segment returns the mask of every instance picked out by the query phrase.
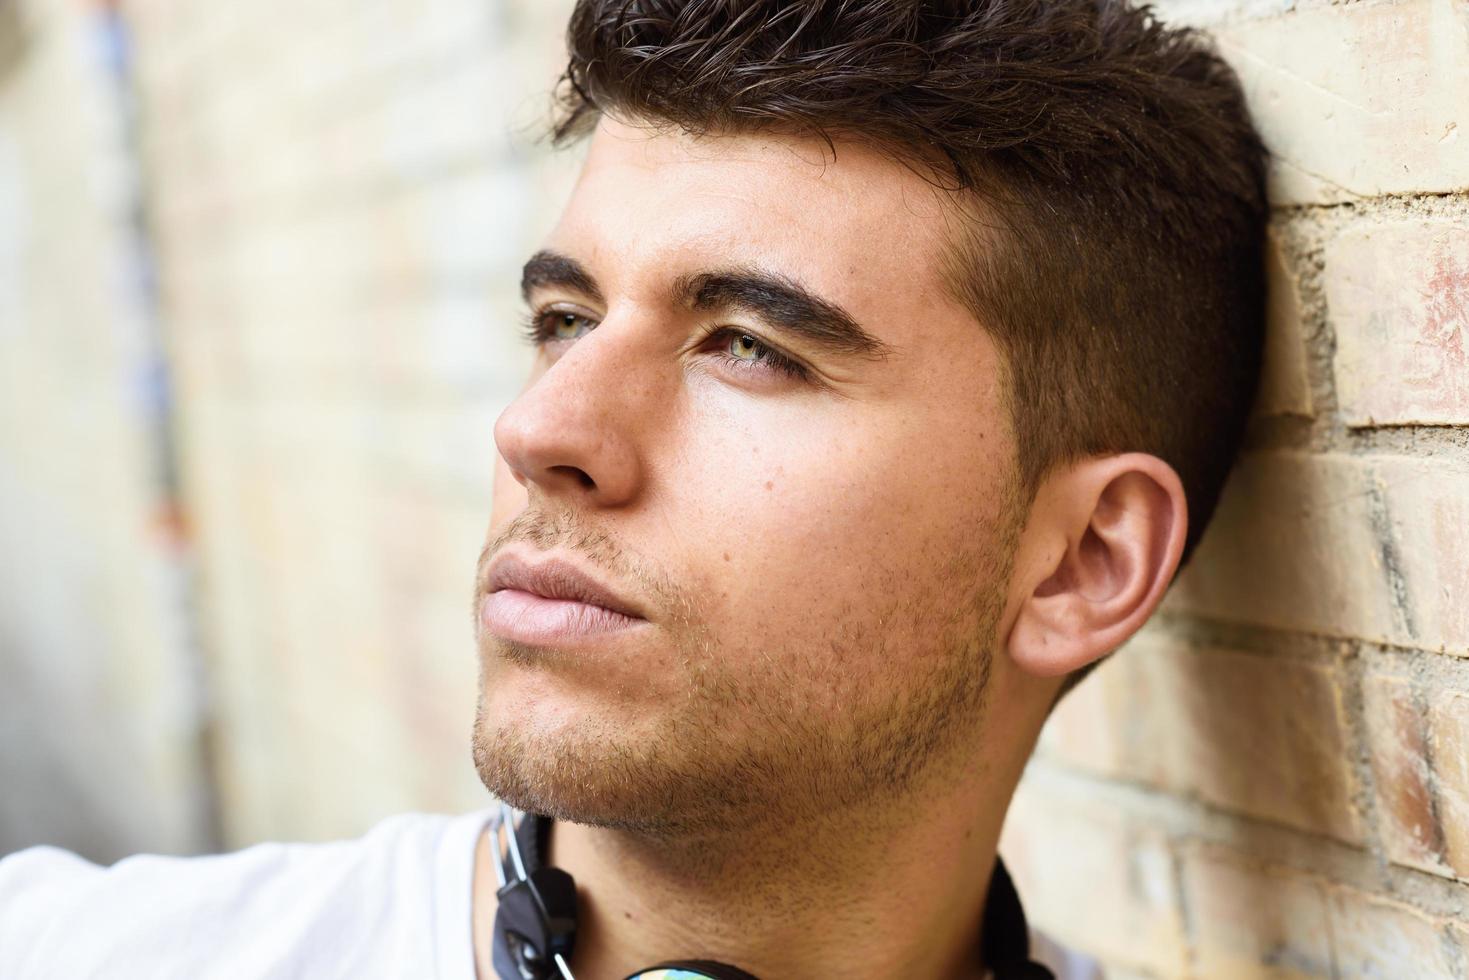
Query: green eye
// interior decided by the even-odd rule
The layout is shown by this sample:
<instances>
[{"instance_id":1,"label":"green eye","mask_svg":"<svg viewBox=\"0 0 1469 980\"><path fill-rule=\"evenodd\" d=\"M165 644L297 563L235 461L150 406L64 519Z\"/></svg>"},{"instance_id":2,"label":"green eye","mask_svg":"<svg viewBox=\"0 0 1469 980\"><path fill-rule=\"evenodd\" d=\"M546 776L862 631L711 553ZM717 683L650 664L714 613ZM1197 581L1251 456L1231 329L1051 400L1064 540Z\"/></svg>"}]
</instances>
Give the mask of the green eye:
<instances>
[{"instance_id":1,"label":"green eye","mask_svg":"<svg viewBox=\"0 0 1469 980\"><path fill-rule=\"evenodd\" d=\"M808 378L807 370L801 364L753 334L725 327L716 329L710 338L722 343L722 349L718 348L718 357L733 370L755 375L784 375L792 379L803 380Z\"/></svg>"},{"instance_id":2,"label":"green eye","mask_svg":"<svg viewBox=\"0 0 1469 980\"><path fill-rule=\"evenodd\" d=\"M557 339L574 339L581 335L583 324L588 323L585 318L569 312L555 312L551 317L552 336Z\"/></svg>"},{"instance_id":3,"label":"green eye","mask_svg":"<svg viewBox=\"0 0 1469 980\"><path fill-rule=\"evenodd\" d=\"M748 334L732 334L728 350L731 355L738 359L752 362L760 360L764 350L763 345L755 338Z\"/></svg>"}]
</instances>

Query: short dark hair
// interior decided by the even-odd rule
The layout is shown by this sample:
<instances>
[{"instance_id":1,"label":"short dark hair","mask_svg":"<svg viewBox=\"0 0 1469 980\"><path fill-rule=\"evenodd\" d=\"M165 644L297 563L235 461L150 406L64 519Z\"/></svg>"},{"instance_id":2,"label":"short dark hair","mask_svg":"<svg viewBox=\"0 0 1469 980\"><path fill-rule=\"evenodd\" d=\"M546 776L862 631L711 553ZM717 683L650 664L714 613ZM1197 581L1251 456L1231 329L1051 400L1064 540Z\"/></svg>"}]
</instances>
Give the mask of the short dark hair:
<instances>
[{"instance_id":1,"label":"short dark hair","mask_svg":"<svg viewBox=\"0 0 1469 980\"><path fill-rule=\"evenodd\" d=\"M951 250L948 285L996 339L1004 355L1006 396L1017 443L1019 490L1027 501L1053 466L1098 454L1141 450L1161 457L1179 472L1189 506L1188 556L1213 511L1253 403L1263 342L1264 147L1252 126L1235 75L1200 34L1162 26L1147 8L1106 0L579 0L568 25L569 62L559 90L558 142L585 132L604 111L700 133L772 130L868 140L980 203L970 235Z\"/></svg>"}]
</instances>

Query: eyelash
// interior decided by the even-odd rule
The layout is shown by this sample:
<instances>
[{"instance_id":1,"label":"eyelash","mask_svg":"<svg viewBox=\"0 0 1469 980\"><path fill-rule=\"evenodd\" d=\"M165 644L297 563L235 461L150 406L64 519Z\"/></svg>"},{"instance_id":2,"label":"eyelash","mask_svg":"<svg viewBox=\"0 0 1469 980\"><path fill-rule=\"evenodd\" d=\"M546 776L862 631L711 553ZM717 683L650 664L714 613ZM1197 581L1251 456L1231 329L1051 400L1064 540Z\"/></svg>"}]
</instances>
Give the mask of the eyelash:
<instances>
[{"instance_id":1,"label":"eyelash","mask_svg":"<svg viewBox=\"0 0 1469 980\"><path fill-rule=\"evenodd\" d=\"M747 371L757 370L774 372L798 380L809 380L810 374L806 367L749 331L726 326L710 328L699 340L701 346L718 337L730 338L744 336L750 338L763 355L758 361L753 362L725 354L721 357L735 369ZM523 319L522 332L526 340L536 347L562 338L556 338L552 322L556 318L572 316L595 326L593 320L571 310L544 308L529 312Z\"/></svg>"}]
</instances>

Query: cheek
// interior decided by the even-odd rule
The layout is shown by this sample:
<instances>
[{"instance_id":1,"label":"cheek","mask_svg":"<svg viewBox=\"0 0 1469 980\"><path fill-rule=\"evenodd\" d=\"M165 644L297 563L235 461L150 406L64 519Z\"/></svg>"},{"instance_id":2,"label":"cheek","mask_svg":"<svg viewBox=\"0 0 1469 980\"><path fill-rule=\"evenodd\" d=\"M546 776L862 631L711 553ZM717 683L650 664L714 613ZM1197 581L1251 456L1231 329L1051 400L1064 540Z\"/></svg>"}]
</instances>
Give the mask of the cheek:
<instances>
[{"instance_id":1,"label":"cheek","mask_svg":"<svg viewBox=\"0 0 1469 980\"><path fill-rule=\"evenodd\" d=\"M982 506L984 491L971 453L936 444L930 428L927 440L916 439L905 424L861 425L852 419L802 415L797 423L787 410L776 424L744 427L744 438L729 438L729 423L689 444L685 464L699 479L683 485L690 493L696 554L711 627L724 637L739 636L752 640L804 637L814 641L871 628L895 608L933 601L944 554Z\"/></svg>"}]
</instances>

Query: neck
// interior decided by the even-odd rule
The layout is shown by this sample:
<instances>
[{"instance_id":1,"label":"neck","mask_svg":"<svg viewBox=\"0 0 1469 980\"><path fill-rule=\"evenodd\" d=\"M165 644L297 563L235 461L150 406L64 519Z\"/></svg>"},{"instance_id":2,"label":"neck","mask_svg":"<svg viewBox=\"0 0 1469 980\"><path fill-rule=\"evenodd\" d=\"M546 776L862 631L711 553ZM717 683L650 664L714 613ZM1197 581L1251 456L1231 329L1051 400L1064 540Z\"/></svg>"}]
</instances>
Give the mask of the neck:
<instances>
[{"instance_id":1,"label":"neck","mask_svg":"<svg viewBox=\"0 0 1469 980\"><path fill-rule=\"evenodd\" d=\"M734 965L764 980L827 976L864 980L915 975L938 980L976 980L986 972L980 954L986 895L995 861L1000 827L1040 720L1028 718L1005 719L1026 730L1027 740L1011 758L950 768L947 779L930 782L909 801L757 828L691 845L649 840L627 832L563 822L553 824L546 862L570 873L577 880L579 926L572 968L577 978L619 978L667 959L707 959ZM473 923L479 978L489 980L495 896L494 853L485 837L477 854Z\"/></svg>"},{"instance_id":2,"label":"neck","mask_svg":"<svg viewBox=\"0 0 1469 980\"><path fill-rule=\"evenodd\" d=\"M575 968L579 976L616 977L673 957L711 959L737 966L764 980L817 976L863 978L914 976L966 980L982 975L979 947L986 891L993 866L999 829L998 819L963 819L934 807L926 819L876 820L872 816L764 833L716 850L702 847L704 862L616 831L563 823L553 825L550 860L577 878L581 909Z\"/></svg>"}]
</instances>

